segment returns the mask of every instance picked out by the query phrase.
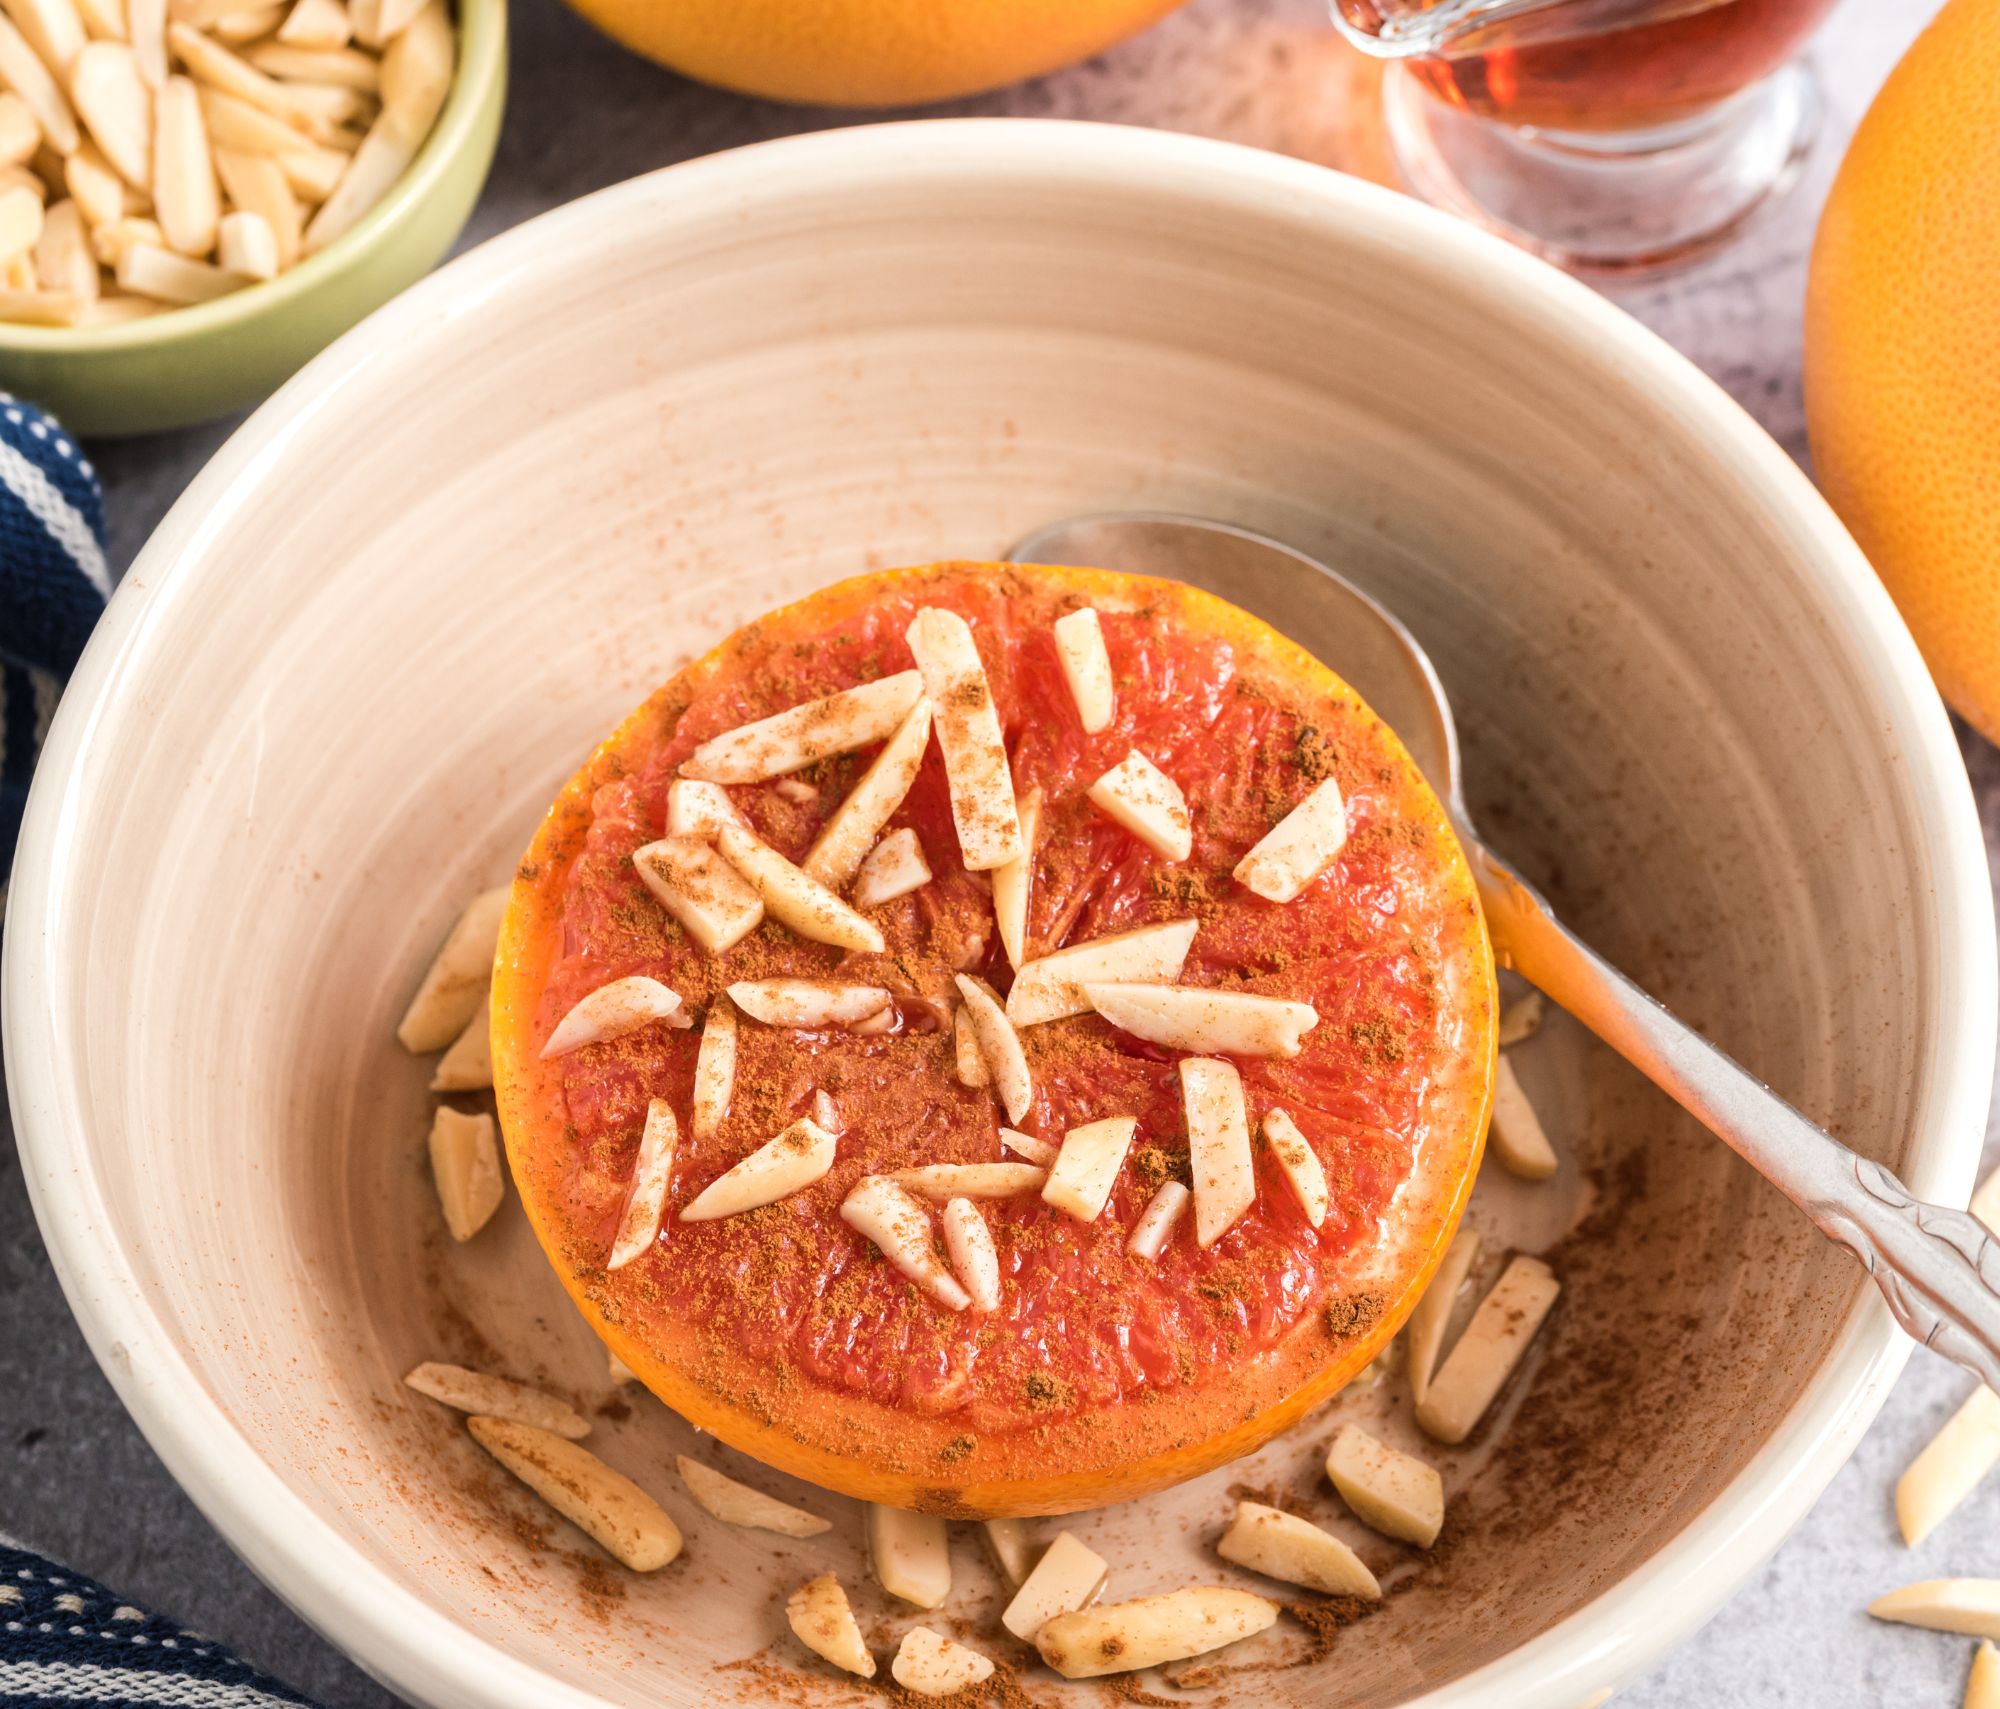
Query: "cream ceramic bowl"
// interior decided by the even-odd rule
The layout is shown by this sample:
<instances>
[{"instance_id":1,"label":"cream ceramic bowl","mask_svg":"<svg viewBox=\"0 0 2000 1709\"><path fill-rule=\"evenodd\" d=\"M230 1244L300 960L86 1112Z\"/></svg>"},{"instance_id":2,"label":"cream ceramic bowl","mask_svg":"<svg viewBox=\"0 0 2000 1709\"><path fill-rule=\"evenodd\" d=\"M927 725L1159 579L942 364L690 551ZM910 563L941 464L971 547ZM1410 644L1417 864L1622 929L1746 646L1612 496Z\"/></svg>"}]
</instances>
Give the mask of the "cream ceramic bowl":
<instances>
[{"instance_id":1,"label":"cream ceramic bowl","mask_svg":"<svg viewBox=\"0 0 2000 1709\"><path fill-rule=\"evenodd\" d=\"M460 900L506 873L549 795L615 718L683 660L753 613L859 567L994 552L1033 523L1086 508L1182 508L1266 528L1338 563L1410 618L1458 697L1481 818L1599 944L1829 1125L1933 1198L1963 1202L1983 1124L1995 1031L1992 921L1980 843L1957 750L1919 659L1867 566L1796 469L1714 386L1583 287L1410 201L1282 158L1137 130L974 122L845 131L725 155L609 190L483 247L376 314L261 411L188 491L121 588L59 716L28 818L6 934L6 1057L29 1183L70 1298L109 1374L167 1464L251 1564L328 1636L417 1703L522 1709L763 1701L798 1689L781 1598L812 1571L842 1572L882 1655L913 1619L868 1585L851 1503L791 1488L837 1526L808 1544L724 1529L689 1503L668 1458L683 1447L759 1477L640 1396L599 1421L601 1451L660 1492L691 1538L671 1570L628 1581L496 1475L450 1418L397 1383L420 1357L483 1361L608 1402L602 1363L513 1209L463 1252L443 1240L425 1176L426 1070L394 1046L391 1025ZM1571 1159L1552 1188L1484 1181L1473 1214L1492 1244L1552 1246L1566 1301L1502 1427L1443 1465L1457 1515L1449 1545L1322 1663L1248 1678L1259 1702L1573 1707L1624 1681L1709 1615L1816 1498L1874 1413L1907 1353L1856 1267L1599 1048L1558 1020L1519 1059ZM1112 1561L1117 1597L1231 1574L1208 1551L1235 1485L1275 1485L1345 1529L1315 1467L1338 1416L1404 1429L1395 1379L1352 1394L1247 1465L1073 1525ZM948 1618L989 1616L998 1586L965 1534ZM1308 1645L1288 1622L1243 1656L1295 1662Z\"/></svg>"}]
</instances>

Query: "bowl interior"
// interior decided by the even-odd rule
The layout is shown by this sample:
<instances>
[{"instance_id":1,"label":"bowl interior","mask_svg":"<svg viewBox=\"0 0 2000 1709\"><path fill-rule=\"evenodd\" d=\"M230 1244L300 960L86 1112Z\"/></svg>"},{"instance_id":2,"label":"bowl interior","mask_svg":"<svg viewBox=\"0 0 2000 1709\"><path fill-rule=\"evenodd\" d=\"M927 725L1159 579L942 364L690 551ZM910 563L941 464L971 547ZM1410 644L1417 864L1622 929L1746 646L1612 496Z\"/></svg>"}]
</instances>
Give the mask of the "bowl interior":
<instances>
[{"instance_id":1,"label":"bowl interior","mask_svg":"<svg viewBox=\"0 0 2000 1709\"><path fill-rule=\"evenodd\" d=\"M1323 555L1393 603L1433 652L1461 710L1474 810L1591 939L1821 1120L1935 1190L1971 1167L1938 1138L1965 1095L1941 1061L1966 1002L1939 851L1939 785L1890 670L1864 651L1821 518L1743 449L1750 432L1576 292L1382 194L1216 146L1042 127L949 126L791 143L646 179L556 215L424 285L306 373L204 478L133 573L95 663L96 706L64 708L70 787L38 805L29 872L44 884L37 1014L10 1016L15 1066L41 1056L21 1119L54 1248L99 1348L163 1452L264 1574L404 1692L424 1702L696 1704L800 1691L781 1599L812 1571L840 1570L881 1649L916 1618L871 1589L852 1503L803 1491L837 1526L808 1544L724 1528L693 1508L670 1470L675 1450L756 1475L633 1391L617 1395L514 1208L463 1251L444 1237L425 1175L426 1069L397 1050L392 1023L459 902L507 873L544 802L612 720L687 657L759 610L857 568L997 551L1049 517L1107 507L1193 510L1263 528ZM1444 1692L1624 1582L1798 1431L1851 1440L1888 1340L1851 1264L1620 1064L1559 1019L1518 1060L1571 1162L1550 1188L1484 1180L1474 1214L1493 1246L1551 1247L1567 1294L1510 1424L1442 1454L1454 1517L1428 1564L1351 1528L1316 1470L1336 1420L1364 1414L1402 1431L1400 1381L1352 1393L1248 1464L1072 1526L1112 1561L1117 1597L1232 1575L1208 1551L1235 1487L1269 1488L1360 1543L1398 1588L1378 1617L1319 1638L1290 1623L1229 1660L1286 1664L1241 1683L1304 1703L1383 1704ZM630 1579L529 1503L401 1373L426 1356L499 1366L595 1406L602 1452L660 1493L691 1537L680 1564ZM1629 1622L1480 1702L1577 1700L1646 1659L1650 1627ZM963 1527L951 1619L989 1613L999 1586ZM1752 1564L1741 1548L1702 1559L1701 1606Z\"/></svg>"}]
</instances>

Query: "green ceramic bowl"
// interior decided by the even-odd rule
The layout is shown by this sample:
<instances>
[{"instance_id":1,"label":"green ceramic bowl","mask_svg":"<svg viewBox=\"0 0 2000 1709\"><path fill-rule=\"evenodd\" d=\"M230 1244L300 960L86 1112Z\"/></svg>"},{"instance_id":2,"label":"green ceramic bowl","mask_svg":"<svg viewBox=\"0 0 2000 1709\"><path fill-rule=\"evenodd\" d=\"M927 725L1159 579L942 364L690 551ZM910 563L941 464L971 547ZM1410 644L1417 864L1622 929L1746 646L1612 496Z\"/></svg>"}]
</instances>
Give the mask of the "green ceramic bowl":
<instances>
[{"instance_id":1,"label":"green ceramic bowl","mask_svg":"<svg viewBox=\"0 0 2000 1709\"><path fill-rule=\"evenodd\" d=\"M443 256L464 225L486 178L496 146L506 87L506 0L458 0L459 56L452 89L432 133L408 171L375 208L338 241L279 277L218 299L133 322L96 328L43 328L0 322L0 386L55 413L73 433L88 437L138 434L186 426L259 402L329 342L427 272Z\"/></svg>"}]
</instances>

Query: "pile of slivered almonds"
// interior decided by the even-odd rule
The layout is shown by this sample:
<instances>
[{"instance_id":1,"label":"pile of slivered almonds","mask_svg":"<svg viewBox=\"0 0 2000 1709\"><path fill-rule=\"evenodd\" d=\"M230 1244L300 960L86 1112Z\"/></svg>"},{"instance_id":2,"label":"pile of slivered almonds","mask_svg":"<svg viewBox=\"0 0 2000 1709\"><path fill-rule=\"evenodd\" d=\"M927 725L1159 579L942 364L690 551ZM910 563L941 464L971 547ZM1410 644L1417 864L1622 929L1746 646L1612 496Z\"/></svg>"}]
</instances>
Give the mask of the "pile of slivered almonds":
<instances>
[{"instance_id":1,"label":"pile of slivered almonds","mask_svg":"<svg viewBox=\"0 0 2000 1709\"><path fill-rule=\"evenodd\" d=\"M989 695L963 692L979 661L969 628L952 614L927 609L909 631L918 669L798 707L717 738L692 754L668 792L668 836L633 857L645 884L698 944L719 954L766 917L813 940L879 950L882 937L864 913L931 880L913 833L885 830L915 776L935 721L966 864L991 871L999 937L1017 972L1009 997L961 976L956 1038L961 1079L993 1088L1011 1121L1024 1118L1033 1093L1017 1028L1093 1010L1139 1036L1180 1049L1289 1056L1318 1017L1309 1006L1175 985L1198 922L1182 921L1029 956L1025 933L1040 803L1014 796ZM924 1166L858 1184L841 1212L941 1308L985 1311L998 1300L999 1270L978 1201L1029 1192L1087 1223L1102 1215L1136 1124L1114 1115L1049 1140L1001 1126L1001 1145L1021 1161ZM1246 1589L1204 1584L1102 1606L1110 1565L1067 1529L1039 1548L1028 1521L981 1522L1010 1595L999 1624L1072 1679L1185 1662L1272 1626L1279 1605ZM654 1498L577 1443L589 1424L562 1400L490 1374L431 1363L410 1372L409 1386L468 1415L472 1437L534 1492L634 1571L656 1570L679 1555L682 1532ZM1514 1254L1476 1304L1469 1288L1480 1238L1463 1230L1399 1340L1367 1375L1370 1386L1401 1367L1420 1430L1447 1447L1462 1443L1508 1383L1554 1303L1559 1283L1539 1258ZM1193 1201L1196 1243L1205 1249L1254 1201L1255 1177L1240 1080L1227 1060L1203 1057L1181 1063L1195 1186L1163 1188L1130 1231L1134 1261L1158 1257ZM487 991L506 888L479 895L449 934L398 1031L412 1053L442 1052L431 1087L455 1094L489 1086ZM713 1134L730 1106L738 1012L771 1027L880 1029L891 995L877 988L779 980L735 984L704 1018L691 1120L696 1135ZM1443 1526L1446 1494L1437 1468L1347 1422L1330 1439L1325 1473L1350 1512L1381 1538L1428 1550ZM1331 1531L1273 1506L1242 1500L1214 1546L1224 1562L1330 1596L1379 1601L1377 1569ZM816 759L877 744L883 748L798 866L757 840L730 800L727 786L793 777ZM708 1185L678 1212L682 1221L732 1216L783 1197L827 1173L842 1128L837 1108L822 1090L806 1115ZM434 1179L450 1233L469 1240L496 1211L505 1190L492 1116L439 1107L430 1138ZM1332 864L1346 836L1340 795L1323 782L1245 856L1235 875L1258 894L1287 903ZM885 1592L922 1610L941 1607L952 1588L945 1519L870 1504L865 1522L874 1575ZM1135 751L1089 791L1099 809L1170 859L1187 859L1191 835L1181 790ZM655 1024L691 1026L676 992L644 978L615 981L584 998L551 1033L545 1057ZM628 1264L653 1247L665 1212L679 1127L672 1109L651 1104L608 1268ZM835 1666L871 1679L878 1668L838 1577L822 1572L791 1595L786 1616L801 1644ZM678 1470L692 1500L721 1522L807 1539L831 1524L683 1455ZM978 1650L919 1625L904 1634L889 1671L912 1693L943 1696L986 1680L996 1664ZM1061 657L1086 729L1111 722L1113 677L1096 613L1082 610L1057 623ZM1513 1175L1546 1181L1559 1159L1504 1056L1490 1152ZM1262 1132L1282 1176L1316 1227L1327 1209L1325 1173L1295 1125L1278 1110ZM1502 1013L1501 1043L1517 1046L1539 1028L1541 1000L1531 994ZM947 1270L936 1258L929 1205L941 1203ZM614 1383L632 1375L611 1355Z\"/></svg>"},{"instance_id":2,"label":"pile of slivered almonds","mask_svg":"<svg viewBox=\"0 0 2000 1709\"><path fill-rule=\"evenodd\" d=\"M379 201L412 161L446 100L455 58L455 31L442 0L6 0L0 42L0 320L49 325L106 325L212 299L274 276L334 241Z\"/></svg>"}]
</instances>

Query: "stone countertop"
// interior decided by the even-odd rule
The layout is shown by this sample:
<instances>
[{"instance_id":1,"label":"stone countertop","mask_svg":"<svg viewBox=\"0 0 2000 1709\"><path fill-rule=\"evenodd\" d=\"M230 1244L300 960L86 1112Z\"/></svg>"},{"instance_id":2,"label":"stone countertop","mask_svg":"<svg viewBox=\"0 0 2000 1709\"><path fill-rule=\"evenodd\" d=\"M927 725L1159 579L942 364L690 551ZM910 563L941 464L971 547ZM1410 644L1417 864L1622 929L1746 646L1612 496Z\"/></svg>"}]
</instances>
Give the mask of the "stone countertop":
<instances>
[{"instance_id":1,"label":"stone countertop","mask_svg":"<svg viewBox=\"0 0 2000 1709\"><path fill-rule=\"evenodd\" d=\"M395 1701L298 1622L230 1553L159 1466L93 1363L66 1309L31 1218L0 1105L0 1501L0 1523L29 1543L197 1625L337 1709L384 1709ZM1619 1698L1637 1709L1685 1709L1957 1705L1970 1643L1872 1622L1861 1611L1873 1594L1920 1577L2000 1574L2000 1479L1993 1480L1920 1552L1902 1549L1889 1505L1893 1480L1969 1386L1955 1369L1919 1353L1854 1458L1797 1532L1712 1624ZM1211 134L1381 176L1368 73L1330 34L1322 0L1196 0L1127 46L1066 73L946 111L1097 119ZM516 0L510 108L494 173L464 242L474 243L551 206L660 165L799 130L853 122L854 115L777 107L702 89L623 54L550 0ZM1877 85L1939 0L1845 0L1817 44L1828 100L1827 133L1801 188L1733 247L1698 268L1613 294L1712 375L1795 456L1805 457L1799 362L1802 280L1816 212L1841 147ZM121 569L233 423L93 449L107 485L114 568ZM1992 848L2000 855L2000 752L1967 734L1964 746Z\"/></svg>"}]
</instances>

